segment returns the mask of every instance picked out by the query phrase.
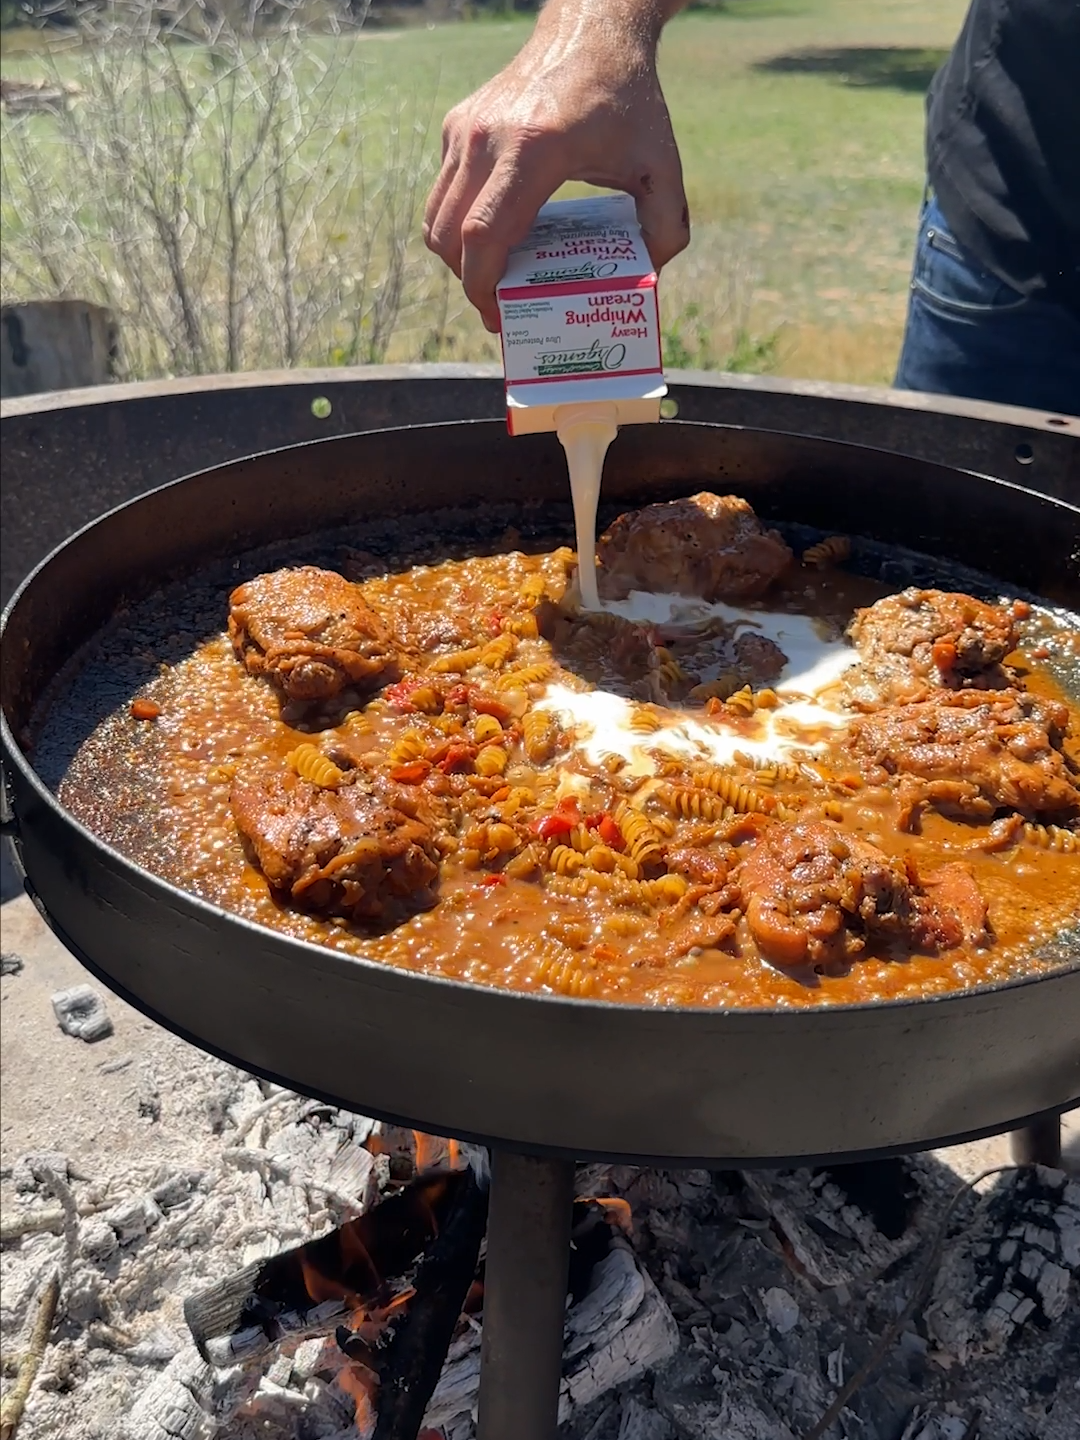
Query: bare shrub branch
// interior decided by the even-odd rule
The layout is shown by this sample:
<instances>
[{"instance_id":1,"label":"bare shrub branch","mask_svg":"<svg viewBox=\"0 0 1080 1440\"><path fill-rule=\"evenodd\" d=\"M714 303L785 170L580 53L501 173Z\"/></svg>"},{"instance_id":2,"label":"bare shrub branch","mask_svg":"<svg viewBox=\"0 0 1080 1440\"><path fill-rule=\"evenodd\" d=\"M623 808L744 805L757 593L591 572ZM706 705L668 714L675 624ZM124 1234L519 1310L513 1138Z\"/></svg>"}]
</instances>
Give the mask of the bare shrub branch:
<instances>
[{"instance_id":1,"label":"bare shrub branch","mask_svg":"<svg viewBox=\"0 0 1080 1440\"><path fill-rule=\"evenodd\" d=\"M272 23L250 0L189 0L156 9L125 0L84 20L78 49L45 60L58 83L77 75L80 95L53 115L4 116L1 152L4 247L0 263L0 288L6 301L72 294L109 307L120 322L126 372L130 378L285 366L383 360L406 312L422 305L431 270L417 241L419 208L430 173L426 136L431 116L391 93L366 94L356 25L302 28L290 0L274 5Z\"/></svg>"}]
</instances>

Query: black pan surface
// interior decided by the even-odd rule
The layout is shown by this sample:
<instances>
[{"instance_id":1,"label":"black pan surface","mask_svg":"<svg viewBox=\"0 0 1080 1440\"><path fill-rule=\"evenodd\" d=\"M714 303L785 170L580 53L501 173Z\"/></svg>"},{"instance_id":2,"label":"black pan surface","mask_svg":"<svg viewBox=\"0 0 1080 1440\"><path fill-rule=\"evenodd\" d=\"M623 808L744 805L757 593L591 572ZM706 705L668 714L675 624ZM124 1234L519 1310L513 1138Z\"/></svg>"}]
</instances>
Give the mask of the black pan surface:
<instances>
[{"instance_id":1,"label":"black pan surface","mask_svg":"<svg viewBox=\"0 0 1080 1440\"><path fill-rule=\"evenodd\" d=\"M1080 936L1063 934L1033 973L1008 984L920 1001L793 1011L671 1011L513 994L390 969L260 928L174 888L110 849L64 811L20 748L51 681L119 607L210 563L287 540L301 554L305 537L367 517L415 515L417 525L468 526L498 534L509 506L526 521L532 504L566 502L565 460L553 436L510 440L498 422L469 422L339 438L258 456L177 481L103 517L56 550L25 583L6 614L3 644L3 746L14 832L31 893L56 933L102 980L156 1019L210 1051L299 1090L423 1129L543 1152L692 1164L747 1163L888 1152L996 1129L1040 1111L1080 1104ZM1011 485L862 447L727 427L674 424L625 432L610 451L603 498L617 507L722 487L745 495L763 517L867 537L866 562L899 585L968 566L1016 590L1080 610L1080 510ZM918 553L884 560L881 545Z\"/></svg>"}]
</instances>

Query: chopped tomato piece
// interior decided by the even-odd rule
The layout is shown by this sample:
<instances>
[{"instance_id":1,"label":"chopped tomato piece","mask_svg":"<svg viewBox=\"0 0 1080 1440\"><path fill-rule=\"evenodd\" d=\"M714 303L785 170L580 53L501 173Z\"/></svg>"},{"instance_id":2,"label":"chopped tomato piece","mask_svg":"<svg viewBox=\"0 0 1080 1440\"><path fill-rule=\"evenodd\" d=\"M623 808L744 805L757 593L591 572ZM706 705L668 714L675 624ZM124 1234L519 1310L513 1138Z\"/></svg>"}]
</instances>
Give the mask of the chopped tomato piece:
<instances>
[{"instance_id":1,"label":"chopped tomato piece","mask_svg":"<svg viewBox=\"0 0 1080 1440\"><path fill-rule=\"evenodd\" d=\"M468 686L463 683L455 684L447 693L444 702L447 709L468 707L470 695Z\"/></svg>"},{"instance_id":2,"label":"chopped tomato piece","mask_svg":"<svg viewBox=\"0 0 1080 1440\"><path fill-rule=\"evenodd\" d=\"M597 828L601 839L609 848L619 851L624 850L625 842L621 831L615 820L610 815L603 815Z\"/></svg>"},{"instance_id":3,"label":"chopped tomato piece","mask_svg":"<svg viewBox=\"0 0 1080 1440\"><path fill-rule=\"evenodd\" d=\"M503 616L499 611L494 611L486 617L483 623L484 628L489 635L494 636L498 636L501 632L503 621Z\"/></svg>"},{"instance_id":4,"label":"chopped tomato piece","mask_svg":"<svg viewBox=\"0 0 1080 1440\"><path fill-rule=\"evenodd\" d=\"M466 769L471 765L476 753L476 747L472 745L460 744L452 744L447 747L445 755L437 763L440 770L446 774Z\"/></svg>"},{"instance_id":5,"label":"chopped tomato piece","mask_svg":"<svg viewBox=\"0 0 1080 1440\"><path fill-rule=\"evenodd\" d=\"M512 711L499 697L477 690L472 692L469 698L469 703L474 713L491 715L502 723L511 717Z\"/></svg>"},{"instance_id":6,"label":"chopped tomato piece","mask_svg":"<svg viewBox=\"0 0 1080 1440\"><path fill-rule=\"evenodd\" d=\"M544 840L571 833L575 827L576 820L568 814L556 812L534 822L532 827L537 835Z\"/></svg>"},{"instance_id":7,"label":"chopped tomato piece","mask_svg":"<svg viewBox=\"0 0 1080 1440\"><path fill-rule=\"evenodd\" d=\"M161 706L152 700L145 698L138 698L131 703L130 710L131 716L137 720L152 720L158 718L162 712Z\"/></svg>"},{"instance_id":8,"label":"chopped tomato piece","mask_svg":"<svg viewBox=\"0 0 1080 1440\"><path fill-rule=\"evenodd\" d=\"M557 803L556 812L563 815L568 815L572 817L575 824L581 822L580 805L578 799L572 795L564 798Z\"/></svg>"},{"instance_id":9,"label":"chopped tomato piece","mask_svg":"<svg viewBox=\"0 0 1080 1440\"><path fill-rule=\"evenodd\" d=\"M935 642L932 647L932 657L935 665L943 671L952 669L955 665L958 657L957 647L955 643L949 640L942 639Z\"/></svg>"},{"instance_id":10,"label":"chopped tomato piece","mask_svg":"<svg viewBox=\"0 0 1080 1440\"><path fill-rule=\"evenodd\" d=\"M431 762L425 759L418 760L393 767L390 771L391 780L402 783L417 784L421 782L431 770Z\"/></svg>"},{"instance_id":11,"label":"chopped tomato piece","mask_svg":"<svg viewBox=\"0 0 1080 1440\"><path fill-rule=\"evenodd\" d=\"M483 886L490 887L507 884L506 876L500 873L482 876L479 883Z\"/></svg>"},{"instance_id":12,"label":"chopped tomato piece","mask_svg":"<svg viewBox=\"0 0 1080 1440\"><path fill-rule=\"evenodd\" d=\"M413 678L400 681L383 689L383 696L392 708L402 713L410 713L415 711L416 707L411 700L411 694L427 682Z\"/></svg>"},{"instance_id":13,"label":"chopped tomato piece","mask_svg":"<svg viewBox=\"0 0 1080 1440\"><path fill-rule=\"evenodd\" d=\"M620 957L619 951L614 947L609 944L602 942L593 947L591 954L597 961L604 962L617 961Z\"/></svg>"}]
</instances>

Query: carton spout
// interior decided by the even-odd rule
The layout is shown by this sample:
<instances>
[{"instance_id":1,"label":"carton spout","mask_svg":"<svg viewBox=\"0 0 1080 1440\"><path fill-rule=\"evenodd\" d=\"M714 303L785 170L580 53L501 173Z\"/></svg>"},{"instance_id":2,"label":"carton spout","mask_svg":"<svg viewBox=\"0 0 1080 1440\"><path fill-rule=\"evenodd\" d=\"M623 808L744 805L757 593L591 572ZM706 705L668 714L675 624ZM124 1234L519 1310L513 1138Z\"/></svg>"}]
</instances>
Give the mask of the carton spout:
<instances>
[{"instance_id":1,"label":"carton spout","mask_svg":"<svg viewBox=\"0 0 1080 1440\"><path fill-rule=\"evenodd\" d=\"M596 518L603 468L607 450L617 433L619 415L616 402L584 402L556 407L554 414L556 433L566 452L574 507L582 608L598 612L602 607L598 591L595 560Z\"/></svg>"}]
</instances>

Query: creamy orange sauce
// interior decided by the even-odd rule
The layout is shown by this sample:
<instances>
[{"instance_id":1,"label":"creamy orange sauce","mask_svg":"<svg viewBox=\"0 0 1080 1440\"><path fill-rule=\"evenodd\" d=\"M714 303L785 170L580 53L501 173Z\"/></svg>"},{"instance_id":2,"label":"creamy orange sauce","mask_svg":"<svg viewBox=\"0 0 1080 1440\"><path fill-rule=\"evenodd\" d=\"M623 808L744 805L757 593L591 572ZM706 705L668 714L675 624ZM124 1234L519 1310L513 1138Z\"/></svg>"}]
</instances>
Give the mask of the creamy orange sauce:
<instances>
[{"instance_id":1,"label":"creamy orange sauce","mask_svg":"<svg viewBox=\"0 0 1080 1440\"><path fill-rule=\"evenodd\" d=\"M59 786L60 799L80 819L142 865L225 909L290 935L401 968L519 990L661 1005L737 1007L847 1003L954 991L1014 974L1040 946L1080 914L1080 857L1021 841L993 854L976 847L988 828L927 813L920 835L900 832L894 795L859 783L839 731L797 778L758 783L751 769L738 777L792 812L829 803L831 822L872 842L891 856L913 855L921 873L958 858L970 866L989 908L994 944L922 956L867 949L843 975L788 974L760 960L743 918L724 945L692 942L708 929L694 909L672 923L670 905L631 902L603 888L576 895L572 880L545 870L529 878L507 877L500 861L477 863L465 840L474 825L501 817L508 789L532 792L529 814L549 815L568 786L588 795L580 808L610 812L649 782L590 765L565 733L549 762L529 761L518 729L507 725L508 769L497 781L460 781L461 818L447 839L436 906L380 936L314 917L276 901L245 849L229 809L230 784L244 770L282 764L300 742L343 743L383 765L390 747L409 730L454 737L454 725L396 711L382 700L347 700L335 722L314 733L268 684L245 673L224 634L216 634L138 691L162 707L153 723L135 720L124 703L82 745ZM546 556L503 555L438 565L363 582L364 597L390 623L410 605L435 614L526 616L544 584L560 594L573 558L566 550ZM837 572L801 579L780 604L844 623L854 608L887 593L885 586ZM467 677L493 690L506 671L553 661L546 640L524 636L504 664ZM706 823L682 819L647 799L641 810L667 827L666 844L703 843ZM524 687L529 706L536 706L553 679L584 690L597 676L559 667L546 680ZM1031 690L1062 699L1049 672L1024 653L1015 657ZM752 734L754 721L728 716L729 723ZM429 652L437 657L455 648L445 641ZM603 671L603 645L593 667ZM1073 738L1080 721L1073 704Z\"/></svg>"}]
</instances>

